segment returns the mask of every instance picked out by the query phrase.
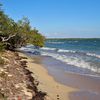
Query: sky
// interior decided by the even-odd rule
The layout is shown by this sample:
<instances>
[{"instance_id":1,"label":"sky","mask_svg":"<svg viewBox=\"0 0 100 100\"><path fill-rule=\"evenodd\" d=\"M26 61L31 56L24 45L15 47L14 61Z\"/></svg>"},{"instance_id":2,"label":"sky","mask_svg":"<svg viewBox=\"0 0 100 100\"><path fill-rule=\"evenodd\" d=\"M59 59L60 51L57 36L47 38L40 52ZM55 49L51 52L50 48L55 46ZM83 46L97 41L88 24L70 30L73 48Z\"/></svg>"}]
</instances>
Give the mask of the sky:
<instances>
[{"instance_id":1,"label":"sky","mask_svg":"<svg viewBox=\"0 0 100 100\"><path fill-rule=\"evenodd\" d=\"M23 17L23 16L27 16L29 19L31 23L32 27L36 27L39 31L41 33L45 36L49 38L100 38L100 0L0 0L0 4L1 2L3 5L3 9L5 12L7 14L16 21L17 21Z\"/></svg>"}]
</instances>

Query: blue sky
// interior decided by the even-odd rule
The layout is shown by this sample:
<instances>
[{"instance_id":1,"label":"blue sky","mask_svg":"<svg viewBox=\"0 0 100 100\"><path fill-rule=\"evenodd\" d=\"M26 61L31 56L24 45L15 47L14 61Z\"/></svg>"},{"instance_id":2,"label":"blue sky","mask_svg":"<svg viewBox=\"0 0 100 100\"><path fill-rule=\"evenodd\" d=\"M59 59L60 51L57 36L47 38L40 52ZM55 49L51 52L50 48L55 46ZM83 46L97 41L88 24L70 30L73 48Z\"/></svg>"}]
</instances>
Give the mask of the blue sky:
<instances>
[{"instance_id":1,"label":"blue sky","mask_svg":"<svg viewBox=\"0 0 100 100\"><path fill-rule=\"evenodd\" d=\"M100 0L0 0L0 2L3 4L3 8L6 13L12 18L16 21L24 16L27 16L30 20L32 27L36 27L41 33L47 37L57 37L57 38L61 37L71 38L75 38L80 37L78 38L85 37L89 38L94 37L99 37L100 39Z\"/></svg>"}]
</instances>

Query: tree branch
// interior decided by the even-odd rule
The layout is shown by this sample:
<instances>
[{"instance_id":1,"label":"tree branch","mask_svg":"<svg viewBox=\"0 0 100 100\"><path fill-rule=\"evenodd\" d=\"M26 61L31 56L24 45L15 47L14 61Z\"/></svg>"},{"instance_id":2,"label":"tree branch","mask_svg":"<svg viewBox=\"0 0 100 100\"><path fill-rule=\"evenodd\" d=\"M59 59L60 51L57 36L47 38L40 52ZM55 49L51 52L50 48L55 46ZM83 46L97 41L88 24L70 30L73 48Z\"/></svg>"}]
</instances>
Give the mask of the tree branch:
<instances>
[{"instance_id":1,"label":"tree branch","mask_svg":"<svg viewBox=\"0 0 100 100\"><path fill-rule=\"evenodd\" d=\"M4 37L1 37L0 35L0 37L2 40L2 42L6 42L13 37L17 35L17 33L13 35L9 35L9 37L8 38Z\"/></svg>"}]
</instances>

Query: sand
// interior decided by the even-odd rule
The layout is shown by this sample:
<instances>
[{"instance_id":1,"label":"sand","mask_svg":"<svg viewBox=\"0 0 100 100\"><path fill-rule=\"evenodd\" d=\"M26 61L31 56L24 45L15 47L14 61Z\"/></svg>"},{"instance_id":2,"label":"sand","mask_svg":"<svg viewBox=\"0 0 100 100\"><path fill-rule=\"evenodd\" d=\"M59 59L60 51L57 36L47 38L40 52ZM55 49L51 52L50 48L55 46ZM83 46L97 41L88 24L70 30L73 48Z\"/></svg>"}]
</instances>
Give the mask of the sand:
<instances>
[{"instance_id":1,"label":"sand","mask_svg":"<svg viewBox=\"0 0 100 100\"><path fill-rule=\"evenodd\" d=\"M19 53L19 55L23 57L27 57L28 59L25 60L29 63L27 63L28 68L27 66L28 70L29 70L34 73L32 75L35 79L35 80L39 81L38 89L41 91L45 92L47 93L46 100L70 100L69 95L69 94L73 92L77 92L78 90L75 88L74 88L67 86L61 84L55 81L52 76L49 75L47 70L41 65L36 63L34 63L34 59L32 59L24 54L23 53Z\"/></svg>"}]
</instances>

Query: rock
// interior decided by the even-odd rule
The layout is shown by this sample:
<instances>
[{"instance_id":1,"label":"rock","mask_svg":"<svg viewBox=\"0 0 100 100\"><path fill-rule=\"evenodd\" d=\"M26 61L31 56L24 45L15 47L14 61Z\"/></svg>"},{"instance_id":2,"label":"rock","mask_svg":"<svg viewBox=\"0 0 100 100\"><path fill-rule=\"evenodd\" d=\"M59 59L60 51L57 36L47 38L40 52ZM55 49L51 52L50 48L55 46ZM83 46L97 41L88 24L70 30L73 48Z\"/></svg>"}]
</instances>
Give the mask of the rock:
<instances>
[{"instance_id":1,"label":"rock","mask_svg":"<svg viewBox=\"0 0 100 100\"><path fill-rule=\"evenodd\" d=\"M4 72L4 69L1 68L0 71L3 72Z\"/></svg>"},{"instance_id":2,"label":"rock","mask_svg":"<svg viewBox=\"0 0 100 100\"><path fill-rule=\"evenodd\" d=\"M7 74L9 73L5 71L5 74Z\"/></svg>"},{"instance_id":3,"label":"rock","mask_svg":"<svg viewBox=\"0 0 100 100\"><path fill-rule=\"evenodd\" d=\"M8 77L12 77L12 75L10 74L8 74Z\"/></svg>"},{"instance_id":4,"label":"rock","mask_svg":"<svg viewBox=\"0 0 100 100\"><path fill-rule=\"evenodd\" d=\"M25 94L26 95L27 95L29 100L32 99L33 94L32 93L27 91L28 90L24 88L24 90L22 90Z\"/></svg>"},{"instance_id":5,"label":"rock","mask_svg":"<svg viewBox=\"0 0 100 100\"><path fill-rule=\"evenodd\" d=\"M19 84L17 84L14 86L18 89L20 87Z\"/></svg>"}]
</instances>

